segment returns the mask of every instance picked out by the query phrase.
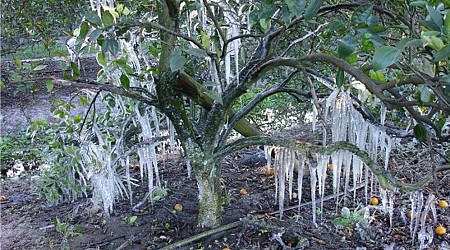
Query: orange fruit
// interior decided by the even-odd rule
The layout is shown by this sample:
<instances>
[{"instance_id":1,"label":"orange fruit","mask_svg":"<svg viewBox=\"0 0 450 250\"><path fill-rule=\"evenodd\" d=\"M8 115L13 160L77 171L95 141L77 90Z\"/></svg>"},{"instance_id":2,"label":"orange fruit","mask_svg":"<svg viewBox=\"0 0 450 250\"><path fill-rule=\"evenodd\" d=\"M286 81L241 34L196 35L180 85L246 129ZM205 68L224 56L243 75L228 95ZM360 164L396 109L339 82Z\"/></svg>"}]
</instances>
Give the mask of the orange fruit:
<instances>
[{"instance_id":1,"label":"orange fruit","mask_svg":"<svg viewBox=\"0 0 450 250\"><path fill-rule=\"evenodd\" d=\"M178 203L174 205L174 210L177 212L181 212L183 210L183 206L180 204Z\"/></svg>"},{"instance_id":2,"label":"orange fruit","mask_svg":"<svg viewBox=\"0 0 450 250\"><path fill-rule=\"evenodd\" d=\"M242 195L247 195L248 193L248 191L246 189L242 188L239 193Z\"/></svg>"},{"instance_id":3,"label":"orange fruit","mask_svg":"<svg viewBox=\"0 0 450 250\"><path fill-rule=\"evenodd\" d=\"M444 235L446 232L446 228L442 226L438 226L437 228L436 226L435 233L438 235Z\"/></svg>"},{"instance_id":4,"label":"orange fruit","mask_svg":"<svg viewBox=\"0 0 450 250\"><path fill-rule=\"evenodd\" d=\"M439 207L443 208L447 208L448 207L448 203L444 200L440 200L438 204L439 206Z\"/></svg>"},{"instance_id":5,"label":"orange fruit","mask_svg":"<svg viewBox=\"0 0 450 250\"><path fill-rule=\"evenodd\" d=\"M374 206L378 205L379 204L379 200L375 197L372 197L370 200L370 204Z\"/></svg>"}]
</instances>

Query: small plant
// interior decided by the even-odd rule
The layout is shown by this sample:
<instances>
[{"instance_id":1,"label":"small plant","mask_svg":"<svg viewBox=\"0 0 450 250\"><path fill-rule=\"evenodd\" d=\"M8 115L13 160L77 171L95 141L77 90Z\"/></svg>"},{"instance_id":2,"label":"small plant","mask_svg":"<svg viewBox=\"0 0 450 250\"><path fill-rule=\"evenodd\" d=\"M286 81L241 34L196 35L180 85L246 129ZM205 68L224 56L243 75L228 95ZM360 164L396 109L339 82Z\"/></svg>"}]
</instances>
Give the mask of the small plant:
<instances>
[{"instance_id":1,"label":"small plant","mask_svg":"<svg viewBox=\"0 0 450 250\"><path fill-rule=\"evenodd\" d=\"M332 222L334 225L344 227L352 227L356 226L357 223L362 223L366 222L364 215L366 208L364 207L360 209L356 208L352 213L349 208L345 207L344 206L341 210L341 216L336 217Z\"/></svg>"},{"instance_id":2,"label":"small plant","mask_svg":"<svg viewBox=\"0 0 450 250\"><path fill-rule=\"evenodd\" d=\"M67 239L74 237L84 232L84 227L83 227L80 225L72 225L68 223L62 222L61 221L58 217L56 217L55 226L56 231L62 235L63 241L67 241Z\"/></svg>"},{"instance_id":3,"label":"small plant","mask_svg":"<svg viewBox=\"0 0 450 250\"><path fill-rule=\"evenodd\" d=\"M168 190L164 188L157 188L153 190L152 194L148 198L151 203L153 203L160 200L164 199L167 195L168 197Z\"/></svg>"},{"instance_id":4,"label":"small plant","mask_svg":"<svg viewBox=\"0 0 450 250\"><path fill-rule=\"evenodd\" d=\"M139 217L135 216L124 216L126 217L122 218L123 221L132 226L138 226L137 219Z\"/></svg>"}]
</instances>

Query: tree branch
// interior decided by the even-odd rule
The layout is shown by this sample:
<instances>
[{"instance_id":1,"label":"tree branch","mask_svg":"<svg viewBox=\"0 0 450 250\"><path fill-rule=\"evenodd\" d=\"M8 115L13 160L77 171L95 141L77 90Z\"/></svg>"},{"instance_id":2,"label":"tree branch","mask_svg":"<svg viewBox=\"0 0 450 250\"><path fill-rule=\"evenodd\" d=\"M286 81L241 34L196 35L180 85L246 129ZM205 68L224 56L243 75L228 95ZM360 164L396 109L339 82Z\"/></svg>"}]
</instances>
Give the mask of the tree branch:
<instances>
[{"instance_id":1,"label":"tree branch","mask_svg":"<svg viewBox=\"0 0 450 250\"><path fill-rule=\"evenodd\" d=\"M299 154L306 156L317 153L322 154L329 155L335 152L343 150L350 152L359 157L370 169L377 179L381 187L394 192L399 190L410 191L422 189L433 180L434 173L430 173L415 183L413 184L407 184L400 182L394 178L390 172L386 170L371 159L368 153L359 149L356 145L342 141L332 143L326 146L320 146L302 141L294 141L289 139L265 136L255 136L239 139L227 145L213 156L219 158L237 151L248 146L265 145L271 145L296 149ZM450 166L443 166L436 168L436 172L449 171Z\"/></svg>"}]
</instances>

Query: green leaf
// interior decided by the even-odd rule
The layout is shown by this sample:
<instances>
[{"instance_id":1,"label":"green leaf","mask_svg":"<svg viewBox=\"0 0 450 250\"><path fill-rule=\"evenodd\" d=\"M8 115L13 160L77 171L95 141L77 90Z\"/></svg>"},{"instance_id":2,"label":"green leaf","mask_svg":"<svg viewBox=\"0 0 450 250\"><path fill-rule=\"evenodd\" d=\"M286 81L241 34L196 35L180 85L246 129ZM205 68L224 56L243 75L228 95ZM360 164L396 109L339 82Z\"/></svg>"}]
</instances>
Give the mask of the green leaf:
<instances>
[{"instance_id":1,"label":"green leaf","mask_svg":"<svg viewBox=\"0 0 450 250\"><path fill-rule=\"evenodd\" d=\"M353 35L349 34L347 35L341 39L338 40L338 54L340 58L345 58L351 55L353 52L357 44L357 41Z\"/></svg>"},{"instance_id":2,"label":"green leaf","mask_svg":"<svg viewBox=\"0 0 450 250\"><path fill-rule=\"evenodd\" d=\"M351 19L351 23L354 25L367 24L369 19L370 18L372 14L373 6L370 4L364 4L360 6L353 12Z\"/></svg>"},{"instance_id":3,"label":"green leaf","mask_svg":"<svg viewBox=\"0 0 450 250\"><path fill-rule=\"evenodd\" d=\"M445 59L450 56L450 44L442 48L434 54L433 59L434 62L438 62Z\"/></svg>"},{"instance_id":4,"label":"green leaf","mask_svg":"<svg viewBox=\"0 0 450 250\"><path fill-rule=\"evenodd\" d=\"M90 23L97 26L101 26L102 22L100 18L97 14L96 12L88 12L90 13L86 13L85 16L86 20Z\"/></svg>"},{"instance_id":5,"label":"green leaf","mask_svg":"<svg viewBox=\"0 0 450 250\"><path fill-rule=\"evenodd\" d=\"M416 124L414 128L414 135L417 140L421 142L426 142L428 137L428 134L426 129L423 124Z\"/></svg>"},{"instance_id":6,"label":"green leaf","mask_svg":"<svg viewBox=\"0 0 450 250\"><path fill-rule=\"evenodd\" d=\"M431 95L430 91L425 84L420 84L419 86L418 84L417 91L419 92L420 96L421 103L422 102L429 102L431 99Z\"/></svg>"},{"instance_id":7,"label":"green leaf","mask_svg":"<svg viewBox=\"0 0 450 250\"><path fill-rule=\"evenodd\" d=\"M82 22L80 29L79 38L80 38L84 39L87 35L89 30L89 26L87 22Z\"/></svg>"},{"instance_id":8,"label":"green leaf","mask_svg":"<svg viewBox=\"0 0 450 250\"><path fill-rule=\"evenodd\" d=\"M108 11L103 11L101 16L102 22L104 26L104 28L107 28L113 26L115 23L113 15Z\"/></svg>"},{"instance_id":9,"label":"green leaf","mask_svg":"<svg viewBox=\"0 0 450 250\"><path fill-rule=\"evenodd\" d=\"M315 16L322 5L324 1L325 0L312 0L312 1L308 6L306 9L304 17L305 21L307 22L309 21Z\"/></svg>"},{"instance_id":10,"label":"green leaf","mask_svg":"<svg viewBox=\"0 0 450 250\"><path fill-rule=\"evenodd\" d=\"M339 88L343 86L344 82L344 70L340 68L339 69L336 76L336 83Z\"/></svg>"},{"instance_id":11,"label":"green leaf","mask_svg":"<svg viewBox=\"0 0 450 250\"><path fill-rule=\"evenodd\" d=\"M46 84L47 91L50 92L53 90L54 86L53 82L52 80L48 80L44 83Z\"/></svg>"},{"instance_id":12,"label":"green leaf","mask_svg":"<svg viewBox=\"0 0 450 250\"><path fill-rule=\"evenodd\" d=\"M271 26L271 20L268 18L264 19L260 19L259 22L260 27L262 32L265 33L266 33L270 30Z\"/></svg>"},{"instance_id":13,"label":"green leaf","mask_svg":"<svg viewBox=\"0 0 450 250\"><path fill-rule=\"evenodd\" d=\"M82 117L80 115L76 115L74 118L74 123L76 124L81 122L82 121Z\"/></svg>"},{"instance_id":14,"label":"green leaf","mask_svg":"<svg viewBox=\"0 0 450 250\"><path fill-rule=\"evenodd\" d=\"M123 88L127 90L129 89L130 85L130 81L128 77L124 74L123 73L120 77L120 81Z\"/></svg>"},{"instance_id":15,"label":"green leaf","mask_svg":"<svg viewBox=\"0 0 450 250\"><path fill-rule=\"evenodd\" d=\"M275 12L276 11L276 7L275 4L272 4L268 3L270 4L265 4L258 12L258 18L261 19L270 19Z\"/></svg>"},{"instance_id":16,"label":"green leaf","mask_svg":"<svg viewBox=\"0 0 450 250\"><path fill-rule=\"evenodd\" d=\"M208 56L207 54L204 50L196 48L193 48L185 50L186 53L193 56L197 57L204 58Z\"/></svg>"},{"instance_id":17,"label":"green leaf","mask_svg":"<svg viewBox=\"0 0 450 250\"><path fill-rule=\"evenodd\" d=\"M303 14L304 9L306 5L306 0L285 0L286 5L287 5L290 12L294 15L298 17L302 15L300 14Z\"/></svg>"},{"instance_id":18,"label":"green leaf","mask_svg":"<svg viewBox=\"0 0 450 250\"><path fill-rule=\"evenodd\" d=\"M80 71L78 67L77 63L73 62L70 62L70 66L73 72L73 76L76 78L78 78L80 75Z\"/></svg>"},{"instance_id":19,"label":"green leaf","mask_svg":"<svg viewBox=\"0 0 450 250\"><path fill-rule=\"evenodd\" d=\"M103 30L101 29L96 29L92 31L89 35L90 40L94 42L96 42L100 35L102 34Z\"/></svg>"},{"instance_id":20,"label":"green leaf","mask_svg":"<svg viewBox=\"0 0 450 250\"><path fill-rule=\"evenodd\" d=\"M107 59L106 55L102 52L99 52L97 55L97 60L98 64L104 67L108 66L107 65Z\"/></svg>"},{"instance_id":21,"label":"green leaf","mask_svg":"<svg viewBox=\"0 0 450 250\"><path fill-rule=\"evenodd\" d=\"M426 5L427 10L430 16L433 21L439 28L443 26L443 20L442 16L439 11L438 11L430 5Z\"/></svg>"},{"instance_id":22,"label":"green leaf","mask_svg":"<svg viewBox=\"0 0 450 250\"><path fill-rule=\"evenodd\" d=\"M375 70L370 70L369 73L369 77L372 79L376 80L380 82L386 82L385 74L384 74L382 70L374 71Z\"/></svg>"},{"instance_id":23,"label":"green leaf","mask_svg":"<svg viewBox=\"0 0 450 250\"><path fill-rule=\"evenodd\" d=\"M202 30L201 31L201 39L202 45L206 50L210 50L211 43L207 34Z\"/></svg>"},{"instance_id":24,"label":"green leaf","mask_svg":"<svg viewBox=\"0 0 450 250\"><path fill-rule=\"evenodd\" d=\"M375 70L380 70L385 68L391 65L397 61L400 55L400 52L398 48L390 46L377 47L372 62Z\"/></svg>"},{"instance_id":25,"label":"green leaf","mask_svg":"<svg viewBox=\"0 0 450 250\"><path fill-rule=\"evenodd\" d=\"M105 38L102 45L102 52L105 53L109 51L114 56L116 56L117 55L119 50L119 46L118 42L114 39L110 38Z\"/></svg>"},{"instance_id":26,"label":"green leaf","mask_svg":"<svg viewBox=\"0 0 450 250\"><path fill-rule=\"evenodd\" d=\"M174 51L169 60L169 64L172 72L178 71L178 70L182 69L186 62L186 58L181 55L181 51L177 50L175 51Z\"/></svg>"}]
</instances>

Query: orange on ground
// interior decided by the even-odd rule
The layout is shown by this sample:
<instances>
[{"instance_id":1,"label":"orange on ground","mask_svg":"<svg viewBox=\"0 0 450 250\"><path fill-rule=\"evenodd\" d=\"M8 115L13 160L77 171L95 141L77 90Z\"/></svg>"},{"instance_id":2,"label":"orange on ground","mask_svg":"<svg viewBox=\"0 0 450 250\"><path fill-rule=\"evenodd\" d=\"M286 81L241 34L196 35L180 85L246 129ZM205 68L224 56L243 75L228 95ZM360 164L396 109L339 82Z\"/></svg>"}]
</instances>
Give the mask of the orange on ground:
<instances>
[{"instance_id":1,"label":"orange on ground","mask_svg":"<svg viewBox=\"0 0 450 250\"><path fill-rule=\"evenodd\" d=\"M370 200L370 204L374 206L379 204L379 202L377 198L376 197L372 197Z\"/></svg>"},{"instance_id":2,"label":"orange on ground","mask_svg":"<svg viewBox=\"0 0 450 250\"><path fill-rule=\"evenodd\" d=\"M175 211L180 212L183 210L183 206L180 204L178 203L174 205L174 209Z\"/></svg>"},{"instance_id":3,"label":"orange on ground","mask_svg":"<svg viewBox=\"0 0 450 250\"><path fill-rule=\"evenodd\" d=\"M439 207L443 208L447 208L448 207L448 203L444 200L440 200L438 204L439 206Z\"/></svg>"},{"instance_id":4,"label":"orange on ground","mask_svg":"<svg viewBox=\"0 0 450 250\"><path fill-rule=\"evenodd\" d=\"M239 193L242 195L247 195L248 193L248 191L246 189L242 188Z\"/></svg>"},{"instance_id":5,"label":"orange on ground","mask_svg":"<svg viewBox=\"0 0 450 250\"><path fill-rule=\"evenodd\" d=\"M436 226L435 233L438 235L444 235L446 232L446 228L442 226L438 226L437 228Z\"/></svg>"}]
</instances>

